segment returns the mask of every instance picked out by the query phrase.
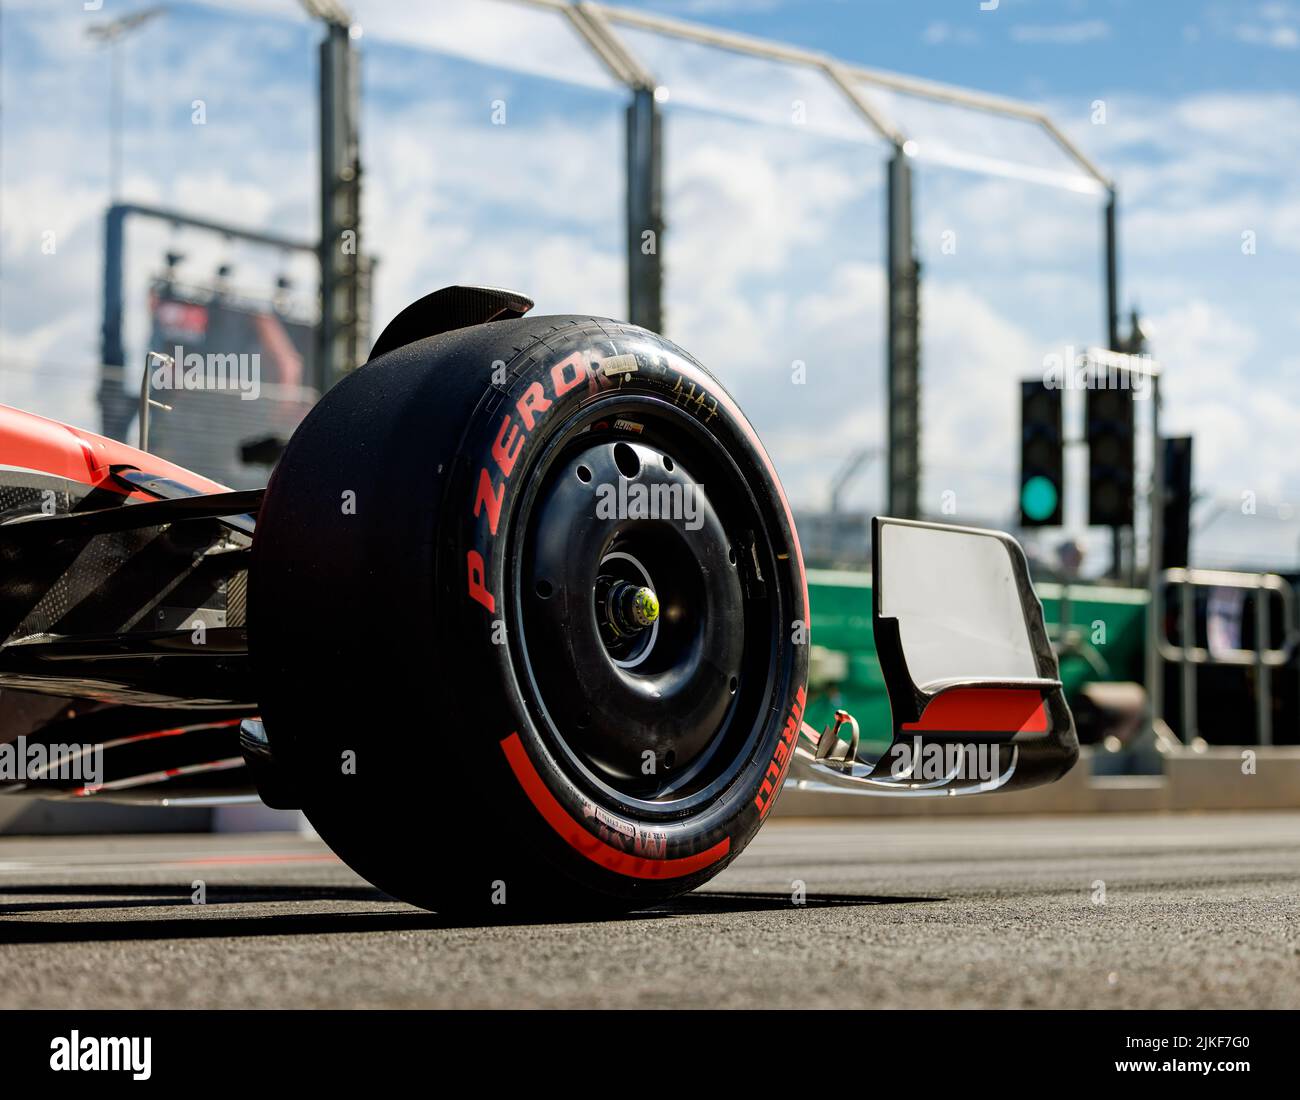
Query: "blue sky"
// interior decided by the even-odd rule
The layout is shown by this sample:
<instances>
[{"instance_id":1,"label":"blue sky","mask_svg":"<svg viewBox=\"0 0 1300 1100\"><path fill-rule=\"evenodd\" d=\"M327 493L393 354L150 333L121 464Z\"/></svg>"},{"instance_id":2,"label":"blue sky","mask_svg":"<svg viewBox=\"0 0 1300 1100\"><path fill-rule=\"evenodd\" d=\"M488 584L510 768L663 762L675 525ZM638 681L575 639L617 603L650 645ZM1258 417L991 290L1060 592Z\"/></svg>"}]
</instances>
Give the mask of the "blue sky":
<instances>
[{"instance_id":1,"label":"blue sky","mask_svg":"<svg viewBox=\"0 0 1300 1100\"><path fill-rule=\"evenodd\" d=\"M1167 375L1167 427L1197 434L1197 478L1209 524L1197 545L1203 563L1294 565L1300 549L1300 448L1300 171L1300 3L1003 0L990 12L973 0L910 3L758 0L645 0L627 5L823 50L846 60L1023 99L1043 107L1120 186L1123 303L1140 305ZM797 505L824 504L829 474L850 449L883 442L882 148L838 97L814 79L624 32L666 86L668 231L664 240L668 333L720 374L764 434ZM495 0L354 0L362 30L366 247L377 254L376 325L431 287L457 281L503 282L536 296L541 310L623 313L621 119L625 96L560 22ZM1069 169L1040 134L953 114L918 118L917 239L923 262L924 502L933 510L951 492L959 519L1005 523L1015 503L1016 379L1040 374L1046 356L1102 339L1100 198L926 159L936 149ZM88 23L141 6L134 0L104 0L104 7L3 0L3 164L0 168L0 400L93 426L102 214L106 197L106 58L84 35ZM212 5L179 4L129 44L125 197L200 210L248 225L309 237L315 229L315 31L291 0L226 0ZM227 259L250 290L270 282L279 259L144 226L130 240L129 356L143 355L142 290L164 247L180 247L196 279ZM870 467L850 499L863 508L880 508L880 466ZM1066 516L1081 534L1084 505L1076 461ZM496 100L507 104L506 126L489 118ZM807 384L793 385L793 364L805 363ZM805 104L806 123L792 124L793 102ZM192 122L195 99L205 102L205 124ZM1241 514L1243 495L1254 494L1256 513Z\"/></svg>"},{"instance_id":2,"label":"blue sky","mask_svg":"<svg viewBox=\"0 0 1300 1100\"><path fill-rule=\"evenodd\" d=\"M850 61L1028 99L1094 95L1099 88L1178 96L1205 90L1270 91L1295 88L1297 52L1300 47L1300 7L1293 3L1244 0L1000 0L994 10L982 11L978 0L624 0L623 6L727 28L831 53Z\"/></svg>"}]
</instances>

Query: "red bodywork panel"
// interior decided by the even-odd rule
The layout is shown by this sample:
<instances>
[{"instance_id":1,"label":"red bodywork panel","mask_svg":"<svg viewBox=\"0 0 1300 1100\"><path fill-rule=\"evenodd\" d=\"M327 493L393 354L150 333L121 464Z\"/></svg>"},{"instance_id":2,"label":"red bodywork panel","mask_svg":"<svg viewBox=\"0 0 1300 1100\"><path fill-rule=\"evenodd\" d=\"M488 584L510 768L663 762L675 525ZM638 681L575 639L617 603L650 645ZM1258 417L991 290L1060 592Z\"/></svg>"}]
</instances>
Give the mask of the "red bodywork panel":
<instances>
[{"instance_id":1,"label":"red bodywork panel","mask_svg":"<svg viewBox=\"0 0 1300 1100\"><path fill-rule=\"evenodd\" d=\"M932 699L917 722L903 723L901 729L911 731L978 732L1046 732L1047 720L1042 694L1037 690L1007 689L962 689L944 691Z\"/></svg>"},{"instance_id":2,"label":"red bodywork panel","mask_svg":"<svg viewBox=\"0 0 1300 1100\"><path fill-rule=\"evenodd\" d=\"M112 466L132 467L150 474L171 479L201 492L225 492L226 487L183 468L117 441L4 405L0 405L0 464L31 470L74 481L142 500L152 499L147 493L129 491L111 477Z\"/></svg>"}]
</instances>

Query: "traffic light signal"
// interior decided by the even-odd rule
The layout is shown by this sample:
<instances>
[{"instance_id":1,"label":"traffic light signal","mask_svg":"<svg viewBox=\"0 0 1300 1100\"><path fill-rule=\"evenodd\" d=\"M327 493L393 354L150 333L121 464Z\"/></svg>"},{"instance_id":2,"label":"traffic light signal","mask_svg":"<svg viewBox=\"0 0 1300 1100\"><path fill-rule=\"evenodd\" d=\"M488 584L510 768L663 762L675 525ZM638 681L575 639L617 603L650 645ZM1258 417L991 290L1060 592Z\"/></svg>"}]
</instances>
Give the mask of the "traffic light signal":
<instances>
[{"instance_id":1,"label":"traffic light signal","mask_svg":"<svg viewBox=\"0 0 1300 1100\"><path fill-rule=\"evenodd\" d=\"M1188 567L1192 501L1192 436L1164 438L1163 442L1164 452L1163 456L1165 492L1162 519L1162 551L1161 564L1165 567Z\"/></svg>"},{"instance_id":2,"label":"traffic light signal","mask_svg":"<svg viewBox=\"0 0 1300 1100\"><path fill-rule=\"evenodd\" d=\"M1021 449L1019 506L1021 527L1059 526L1062 522L1064 467L1062 412L1062 389L1048 386L1042 379L1021 382Z\"/></svg>"},{"instance_id":3,"label":"traffic light signal","mask_svg":"<svg viewBox=\"0 0 1300 1100\"><path fill-rule=\"evenodd\" d=\"M1089 455L1089 524L1116 527L1133 525L1134 447L1134 399L1132 386L1117 385L1087 390L1086 424Z\"/></svg>"}]
</instances>

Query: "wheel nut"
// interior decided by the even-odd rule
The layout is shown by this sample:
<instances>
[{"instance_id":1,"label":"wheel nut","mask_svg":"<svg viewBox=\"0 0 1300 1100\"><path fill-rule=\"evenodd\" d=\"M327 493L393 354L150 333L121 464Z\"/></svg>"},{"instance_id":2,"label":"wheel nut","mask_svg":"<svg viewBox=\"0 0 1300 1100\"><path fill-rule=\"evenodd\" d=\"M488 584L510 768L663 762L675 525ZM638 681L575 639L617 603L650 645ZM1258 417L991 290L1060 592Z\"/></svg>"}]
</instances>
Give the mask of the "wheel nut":
<instances>
[{"instance_id":1,"label":"wheel nut","mask_svg":"<svg viewBox=\"0 0 1300 1100\"><path fill-rule=\"evenodd\" d=\"M609 590L607 601L610 624L618 634L626 635L637 633L652 625L659 618L660 606L657 596L651 588L620 581L614 584Z\"/></svg>"},{"instance_id":2,"label":"wheel nut","mask_svg":"<svg viewBox=\"0 0 1300 1100\"><path fill-rule=\"evenodd\" d=\"M659 615L659 602L656 595L650 588L642 586L634 589L628 598L631 619L644 628L654 623Z\"/></svg>"}]
</instances>

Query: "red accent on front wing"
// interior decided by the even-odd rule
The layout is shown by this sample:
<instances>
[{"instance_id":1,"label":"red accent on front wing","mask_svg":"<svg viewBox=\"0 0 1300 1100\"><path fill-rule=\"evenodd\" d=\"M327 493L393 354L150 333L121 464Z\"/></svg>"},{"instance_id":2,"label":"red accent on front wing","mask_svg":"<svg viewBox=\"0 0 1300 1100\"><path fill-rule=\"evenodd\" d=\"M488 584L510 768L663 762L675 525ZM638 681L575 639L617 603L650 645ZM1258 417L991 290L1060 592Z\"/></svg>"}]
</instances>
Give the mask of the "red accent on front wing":
<instances>
[{"instance_id":1,"label":"red accent on front wing","mask_svg":"<svg viewBox=\"0 0 1300 1100\"><path fill-rule=\"evenodd\" d=\"M1046 732L1047 720L1042 696L1037 690L956 688L940 694L930 701L918 721L901 725L903 730L918 731L982 732Z\"/></svg>"},{"instance_id":2,"label":"red accent on front wing","mask_svg":"<svg viewBox=\"0 0 1300 1100\"><path fill-rule=\"evenodd\" d=\"M145 492L128 493L110 478L111 466L129 466L149 474L167 478L201 492L226 492L226 487L169 462L114 440L4 405L0 405L0 464L28 469L143 499L152 499Z\"/></svg>"},{"instance_id":3,"label":"red accent on front wing","mask_svg":"<svg viewBox=\"0 0 1300 1100\"><path fill-rule=\"evenodd\" d=\"M587 858L608 870L631 877L643 879L664 879L682 877L704 869L725 856L731 844L728 837L707 850L690 856L672 859L655 859L632 855L610 846L590 832L570 816L546 786L527 754L516 731L504 739L501 745L513 772L530 800L550 825L568 844Z\"/></svg>"}]
</instances>

